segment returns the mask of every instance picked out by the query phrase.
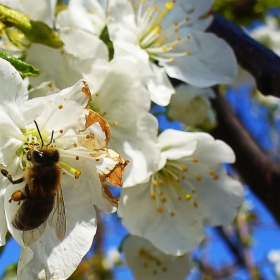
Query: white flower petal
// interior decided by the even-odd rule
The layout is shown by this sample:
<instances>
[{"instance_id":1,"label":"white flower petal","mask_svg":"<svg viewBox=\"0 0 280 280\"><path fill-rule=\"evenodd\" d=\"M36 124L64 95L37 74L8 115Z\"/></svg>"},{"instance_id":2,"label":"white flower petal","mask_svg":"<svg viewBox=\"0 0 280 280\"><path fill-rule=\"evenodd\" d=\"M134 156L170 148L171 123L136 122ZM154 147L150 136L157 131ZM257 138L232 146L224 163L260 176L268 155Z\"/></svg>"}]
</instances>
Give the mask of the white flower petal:
<instances>
[{"instance_id":1,"label":"white flower petal","mask_svg":"<svg viewBox=\"0 0 280 280\"><path fill-rule=\"evenodd\" d=\"M122 223L126 226L130 233L146 238L156 247L165 252L174 255L180 255L195 249L198 245L205 237L204 229L201 222L203 218L209 216L203 207L194 208L190 201L180 201L172 194L167 198L172 200L167 202L168 205L176 207L175 215L171 216L167 209L163 209L162 213L157 211L157 202L151 198L150 187L149 188L151 182L148 183L129 188L122 189L118 213L122 219Z\"/></svg>"},{"instance_id":2,"label":"white flower petal","mask_svg":"<svg viewBox=\"0 0 280 280\"><path fill-rule=\"evenodd\" d=\"M190 32L191 40L195 40L195 44L188 49L187 46L185 51L190 51L189 55L184 56L177 58L172 62L166 63L159 63L164 66L168 75L171 77L181 80L193 86L200 87L206 87L218 84L228 84L232 82L237 73L236 59L232 50L227 44L227 43L213 34L207 33L203 33L198 31Z\"/></svg>"},{"instance_id":3,"label":"white flower petal","mask_svg":"<svg viewBox=\"0 0 280 280\"><path fill-rule=\"evenodd\" d=\"M135 278L135 280L168 280L172 279L181 280L185 279L185 278L190 271L191 265L191 260L190 255L176 256L167 255L155 248L149 241L139 237L135 236L128 236L124 241L122 247L125 254L126 262L128 266L132 271Z\"/></svg>"}]
</instances>

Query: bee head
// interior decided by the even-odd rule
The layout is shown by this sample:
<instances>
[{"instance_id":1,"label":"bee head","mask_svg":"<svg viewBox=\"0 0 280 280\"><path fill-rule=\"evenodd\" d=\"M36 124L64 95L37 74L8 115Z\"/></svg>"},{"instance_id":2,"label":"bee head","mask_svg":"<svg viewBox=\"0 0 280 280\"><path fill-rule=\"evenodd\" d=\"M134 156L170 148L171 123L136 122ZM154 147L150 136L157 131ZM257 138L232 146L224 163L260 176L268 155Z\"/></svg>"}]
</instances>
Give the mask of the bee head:
<instances>
[{"instance_id":1,"label":"bee head","mask_svg":"<svg viewBox=\"0 0 280 280\"><path fill-rule=\"evenodd\" d=\"M59 154L57 150L53 148L49 147L42 147L39 149L33 149L28 151L27 154L27 160L32 162L35 165L46 164L51 163L55 163L59 161Z\"/></svg>"}]
</instances>

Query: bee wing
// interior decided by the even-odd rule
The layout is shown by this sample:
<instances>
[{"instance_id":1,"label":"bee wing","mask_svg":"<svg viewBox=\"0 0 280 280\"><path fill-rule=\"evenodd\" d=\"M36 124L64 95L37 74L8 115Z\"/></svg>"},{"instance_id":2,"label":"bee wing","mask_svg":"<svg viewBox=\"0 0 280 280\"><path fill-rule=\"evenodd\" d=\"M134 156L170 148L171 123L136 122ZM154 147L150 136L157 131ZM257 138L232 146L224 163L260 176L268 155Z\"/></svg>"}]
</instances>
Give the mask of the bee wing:
<instances>
[{"instance_id":1,"label":"bee wing","mask_svg":"<svg viewBox=\"0 0 280 280\"><path fill-rule=\"evenodd\" d=\"M51 214L48 220L49 225L53 228L55 228L55 231L58 239L61 241L63 240L65 235L66 229L66 222L65 209L62 191L61 187L60 185L56 193L56 197L54 202L54 206Z\"/></svg>"},{"instance_id":2,"label":"bee wing","mask_svg":"<svg viewBox=\"0 0 280 280\"><path fill-rule=\"evenodd\" d=\"M44 233L46 226L47 223L45 222L42 224L37 228L33 230L29 230L23 231L23 241L26 246L29 246L33 244L40 239L41 235Z\"/></svg>"}]
</instances>

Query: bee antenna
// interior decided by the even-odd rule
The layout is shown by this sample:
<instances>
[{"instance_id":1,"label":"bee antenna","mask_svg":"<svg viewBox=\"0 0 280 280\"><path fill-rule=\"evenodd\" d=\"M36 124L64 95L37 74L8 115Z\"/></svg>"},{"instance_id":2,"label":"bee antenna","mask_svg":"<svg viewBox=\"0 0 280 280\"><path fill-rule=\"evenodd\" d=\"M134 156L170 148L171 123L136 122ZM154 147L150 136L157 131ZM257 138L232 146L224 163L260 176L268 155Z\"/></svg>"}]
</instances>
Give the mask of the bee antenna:
<instances>
[{"instance_id":1,"label":"bee antenna","mask_svg":"<svg viewBox=\"0 0 280 280\"><path fill-rule=\"evenodd\" d=\"M44 146L44 142L39 128L37 123L34 119L34 122L36 126L37 130L41 140L42 146Z\"/></svg>"},{"instance_id":2,"label":"bee antenna","mask_svg":"<svg viewBox=\"0 0 280 280\"><path fill-rule=\"evenodd\" d=\"M50 141L46 146L47 147L51 144L53 140L54 130L52 130L52 133Z\"/></svg>"}]
</instances>

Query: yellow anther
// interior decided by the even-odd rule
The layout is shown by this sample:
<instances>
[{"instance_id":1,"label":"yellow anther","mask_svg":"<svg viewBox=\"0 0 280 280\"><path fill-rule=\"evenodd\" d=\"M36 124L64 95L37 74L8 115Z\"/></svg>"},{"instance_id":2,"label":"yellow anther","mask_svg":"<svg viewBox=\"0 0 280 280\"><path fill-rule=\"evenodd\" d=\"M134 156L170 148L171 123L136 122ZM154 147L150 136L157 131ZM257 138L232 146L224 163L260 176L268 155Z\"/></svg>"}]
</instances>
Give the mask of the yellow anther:
<instances>
[{"instance_id":1,"label":"yellow anther","mask_svg":"<svg viewBox=\"0 0 280 280\"><path fill-rule=\"evenodd\" d=\"M217 175L213 176L214 181L215 180L218 180L220 178L218 177L220 176Z\"/></svg>"},{"instance_id":2,"label":"yellow anther","mask_svg":"<svg viewBox=\"0 0 280 280\"><path fill-rule=\"evenodd\" d=\"M172 56L169 60L171 61L169 62L173 62L174 60L174 58Z\"/></svg>"},{"instance_id":3,"label":"yellow anther","mask_svg":"<svg viewBox=\"0 0 280 280\"><path fill-rule=\"evenodd\" d=\"M177 33L180 31L176 28L175 30L174 28L174 32Z\"/></svg>"},{"instance_id":4,"label":"yellow anther","mask_svg":"<svg viewBox=\"0 0 280 280\"><path fill-rule=\"evenodd\" d=\"M180 201L183 199L179 196L178 199Z\"/></svg>"},{"instance_id":5,"label":"yellow anther","mask_svg":"<svg viewBox=\"0 0 280 280\"><path fill-rule=\"evenodd\" d=\"M157 209L157 212L162 213L163 211L163 209L160 205Z\"/></svg>"},{"instance_id":6,"label":"yellow anther","mask_svg":"<svg viewBox=\"0 0 280 280\"><path fill-rule=\"evenodd\" d=\"M178 37L177 40L177 41L181 41L182 39L182 37Z\"/></svg>"},{"instance_id":7,"label":"yellow anther","mask_svg":"<svg viewBox=\"0 0 280 280\"><path fill-rule=\"evenodd\" d=\"M152 193L151 196L152 199L155 200L157 195L155 194L157 193Z\"/></svg>"},{"instance_id":8,"label":"yellow anther","mask_svg":"<svg viewBox=\"0 0 280 280\"><path fill-rule=\"evenodd\" d=\"M97 93L96 91L95 96L98 97L99 95L98 91Z\"/></svg>"},{"instance_id":9,"label":"yellow anther","mask_svg":"<svg viewBox=\"0 0 280 280\"><path fill-rule=\"evenodd\" d=\"M196 192L196 190L192 190L192 193L195 194Z\"/></svg>"},{"instance_id":10,"label":"yellow anther","mask_svg":"<svg viewBox=\"0 0 280 280\"><path fill-rule=\"evenodd\" d=\"M174 43L170 46L174 49L174 47L175 49L177 45Z\"/></svg>"},{"instance_id":11,"label":"yellow anther","mask_svg":"<svg viewBox=\"0 0 280 280\"><path fill-rule=\"evenodd\" d=\"M147 7L147 11L150 12L151 12L151 7Z\"/></svg>"},{"instance_id":12,"label":"yellow anther","mask_svg":"<svg viewBox=\"0 0 280 280\"><path fill-rule=\"evenodd\" d=\"M189 200L193 197L189 194L186 194L185 197L186 200Z\"/></svg>"},{"instance_id":13,"label":"yellow anther","mask_svg":"<svg viewBox=\"0 0 280 280\"><path fill-rule=\"evenodd\" d=\"M174 22L174 26L178 26L178 22Z\"/></svg>"},{"instance_id":14,"label":"yellow anther","mask_svg":"<svg viewBox=\"0 0 280 280\"><path fill-rule=\"evenodd\" d=\"M190 55L190 51L186 51L186 55Z\"/></svg>"},{"instance_id":15,"label":"yellow anther","mask_svg":"<svg viewBox=\"0 0 280 280\"><path fill-rule=\"evenodd\" d=\"M194 202L193 205L196 209L198 207L198 203L196 202Z\"/></svg>"},{"instance_id":16,"label":"yellow anther","mask_svg":"<svg viewBox=\"0 0 280 280\"><path fill-rule=\"evenodd\" d=\"M198 175L197 174L196 179L198 182L202 181L202 177Z\"/></svg>"},{"instance_id":17,"label":"yellow anther","mask_svg":"<svg viewBox=\"0 0 280 280\"><path fill-rule=\"evenodd\" d=\"M76 170L75 173L75 177L77 180L80 176L82 172L80 169L78 170Z\"/></svg>"},{"instance_id":18,"label":"yellow anther","mask_svg":"<svg viewBox=\"0 0 280 280\"><path fill-rule=\"evenodd\" d=\"M216 172L214 170L210 170L209 173L211 176L215 176L216 174Z\"/></svg>"},{"instance_id":19,"label":"yellow anther","mask_svg":"<svg viewBox=\"0 0 280 280\"><path fill-rule=\"evenodd\" d=\"M117 126L118 124L117 120L116 122L115 120L113 123L114 126Z\"/></svg>"},{"instance_id":20,"label":"yellow anther","mask_svg":"<svg viewBox=\"0 0 280 280\"><path fill-rule=\"evenodd\" d=\"M186 38L189 39L192 37L189 35L187 35Z\"/></svg>"},{"instance_id":21,"label":"yellow anther","mask_svg":"<svg viewBox=\"0 0 280 280\"><path fill-rule=\"evenodd\" d=\"M154 10L156 11L160 11L160 7L158 6L154 6Z\"/></svg>"},{"instance_id":22,"label":"yellow anther","mask_svg":"<svg viewBox=\"0 0 280 280\"><path fill-rule=\"evenodd\" d=\"M147 1L145 0L141 0L142 3L145 3Z\"/></svg>"},{"instance_id":23,"label":"yellow anther","mask_svg":"<svg viewBox=\"0 0 280 280\"><path fill-rule=\"evenodd\" d=\"M161 200L162 203L166 203L167 200L164 196Z\"/></svg>"},{"instance_id":24,"label":"yellow anther","mask_svg":"<svg viewBox=\"0 0 280 280\"><path fill-rule=\"evenodd\" d=\"M170 216L173 216L171 217L175 216L175 213L174 212L170 212Z\"/></svg>"},{"instance_id":25,"label":"yellow anther","mask_svg":"<svg viewBox=\"0 0 280 280\"><path fill-rule=\"evenodd\" d=\"M189 22L190 19L187 17L185 19L186 22Z\"/></svg>"},{"instance_id":26,"label":"yellow anther","mask_svg":"<svg viewBox=\"0 0 280 280\"><path fill-rule=\"evenodd\" d=\"M159 184L160 183L156 180L154 180L153 183L154 186L158 186Z\"/></svg>"},{"instance_id":27,"label":"yellow anther","mask_svg":"<svg viewBox=\"0 0 280 280\"><path fill-rule=\"evenodd\" d=\"M186 167L182 167L181 170L183 172L187 172L188 170L188 168Z\"/></svg>"},{"instance_id":28,"label":"yellow anther","mask_svg":"<svg viewBox=\"0 0 280 280\"><path fill-rule=\"evenodd\" d=\"M76 147L77 147L77 143L73 143L73 146Z\"/></svg>"},{"instance_id":29,"label":"yellow anther","mask_svg":"<svg viewBox=\"0 0 280 280\"><path fill-rule=\"evenodd\" d=\"M172 2L166 2L165 7L169 10L173 9L174 5Z\"/></svg>"}]
</instances>

